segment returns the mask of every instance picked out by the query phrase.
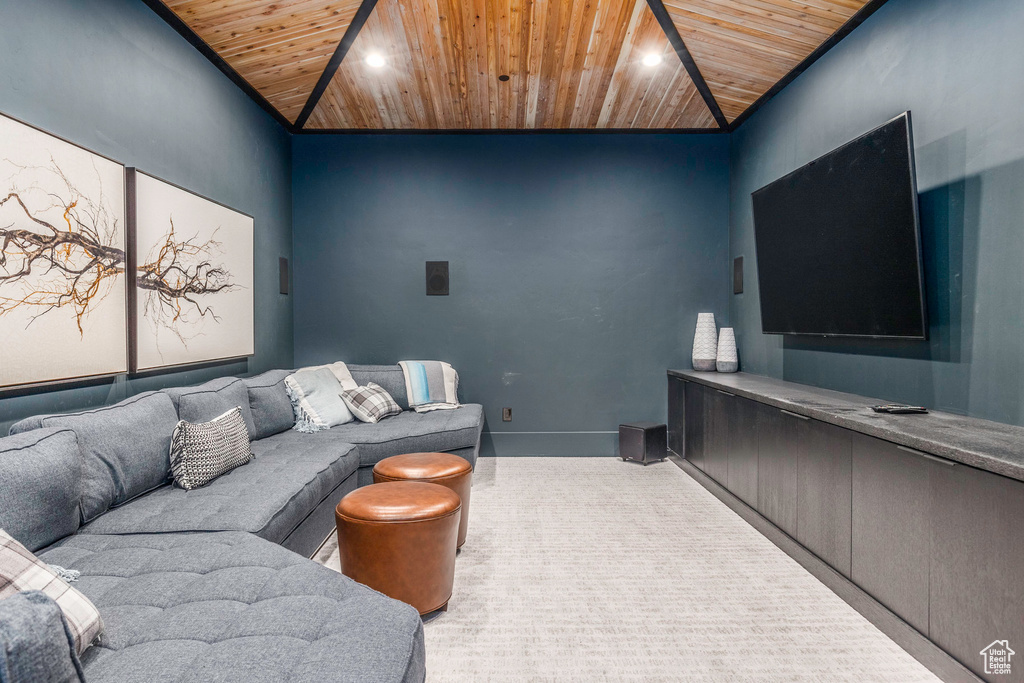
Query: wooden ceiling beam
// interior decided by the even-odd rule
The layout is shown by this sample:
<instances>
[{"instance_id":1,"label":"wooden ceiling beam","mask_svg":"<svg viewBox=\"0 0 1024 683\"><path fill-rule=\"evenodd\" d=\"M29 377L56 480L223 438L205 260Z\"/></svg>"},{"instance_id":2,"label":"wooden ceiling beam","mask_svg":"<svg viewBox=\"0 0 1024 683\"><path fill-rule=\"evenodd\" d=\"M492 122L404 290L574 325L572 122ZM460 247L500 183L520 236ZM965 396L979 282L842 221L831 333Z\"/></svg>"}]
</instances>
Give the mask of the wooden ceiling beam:
<instances>
[{"instance_id":1,"label":"wooden ceiling beam","mask_svg":"<svg viewBox=\"0 0 1024 683\"><path fill-rule=\"evenodd\" d=\"M297 132L302 130L340 66L361 29L376 6L377 0L363 0L345 34L321 75L295 122L293 132Z\"/></svg>"},{"instance_id":2,"label":"wooden ceiling beam","mask_svg":"<svg viewBox=\"0 0 1024 683\"><path fill-rule=\"evenodd\" d=\"M676 53L721 130L726 131L730 130L730 126L719 105L681 37L679 32L661 0L647 0L647 3Z\"/></svg>"}]
</instances>

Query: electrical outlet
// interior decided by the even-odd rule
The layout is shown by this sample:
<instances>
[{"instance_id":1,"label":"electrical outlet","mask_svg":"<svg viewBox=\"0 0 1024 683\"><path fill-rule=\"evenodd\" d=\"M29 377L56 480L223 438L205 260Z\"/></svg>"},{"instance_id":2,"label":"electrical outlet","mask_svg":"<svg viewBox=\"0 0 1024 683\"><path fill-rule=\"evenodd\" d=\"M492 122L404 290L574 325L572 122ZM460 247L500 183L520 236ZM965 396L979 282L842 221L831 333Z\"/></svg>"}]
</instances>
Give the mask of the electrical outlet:
<instances>
[{"instance_id":1,"label":"electrical outlet","mask_svg":"<svg viewBox=\"0 0 1024 683\"><path fill-rule=\"evenodd\" d=\"M509 406L502 409L502 422L512 422L512 410Z\"/></svg>"}]
</instances>

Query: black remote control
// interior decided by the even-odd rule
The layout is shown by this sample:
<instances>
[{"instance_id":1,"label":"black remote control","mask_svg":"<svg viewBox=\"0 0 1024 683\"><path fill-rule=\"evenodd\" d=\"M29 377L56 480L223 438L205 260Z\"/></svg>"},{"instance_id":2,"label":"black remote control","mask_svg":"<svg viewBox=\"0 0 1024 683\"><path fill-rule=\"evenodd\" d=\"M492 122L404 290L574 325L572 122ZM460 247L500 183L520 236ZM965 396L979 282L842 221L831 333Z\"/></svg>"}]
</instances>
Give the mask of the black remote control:
<instances>
[{"instance_id":1,"label":"black remote control","mask_svg":"<svg viewBox=\"0 0 1024 683\"><path fill-rule=\"evenodd\" d=\"M928 414L927 407L896 404L887 404L885 405L877 405L871 407L873 411L878 413L901 414Z\"/></svg>"}]
</instances>

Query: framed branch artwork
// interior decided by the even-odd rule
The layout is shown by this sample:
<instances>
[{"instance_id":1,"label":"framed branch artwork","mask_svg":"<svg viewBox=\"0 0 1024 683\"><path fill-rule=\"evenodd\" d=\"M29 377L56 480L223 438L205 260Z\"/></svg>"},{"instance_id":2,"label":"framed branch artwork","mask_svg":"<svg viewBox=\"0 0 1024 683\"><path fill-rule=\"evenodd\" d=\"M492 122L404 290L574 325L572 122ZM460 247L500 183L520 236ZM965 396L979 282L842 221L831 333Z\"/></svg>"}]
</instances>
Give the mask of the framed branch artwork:
<instances>
[{"instance_id":1,"label":"framed branch artwork","mask_svg":"<svg viewBox=\"0 0 1024 683\"><path fill-rule=\"evenodd\" d=\"M127 331L125 166L9 117L0 114L0 391L27 386L119 374L128 370Z\"/></svg>"},{"instance_id":2,"label":"framed branch artwork","mask_svg":"<svg viewBox=\"0 0 1024 683\"><path fill-rule=\"evenodd\" d=\"M253 294L254 218L130 167L128 174L131 270L130 307L132 322L132 372L139 372L251 356L254 352L254 301Z\"/></svg>"}]
</instances>

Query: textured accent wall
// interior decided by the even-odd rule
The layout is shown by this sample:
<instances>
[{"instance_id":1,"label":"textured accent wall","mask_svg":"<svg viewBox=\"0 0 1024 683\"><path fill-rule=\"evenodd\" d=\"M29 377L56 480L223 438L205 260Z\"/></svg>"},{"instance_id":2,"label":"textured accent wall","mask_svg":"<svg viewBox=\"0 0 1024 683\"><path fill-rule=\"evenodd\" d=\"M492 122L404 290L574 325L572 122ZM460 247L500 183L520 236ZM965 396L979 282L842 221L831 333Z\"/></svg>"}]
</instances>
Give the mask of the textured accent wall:
<instances>
[{"instance_id":1,"label":"textured accent wall","mask_svg":"<svg viewBox=\"0 0 1024 683\"><path fill-rule=\"evenodd\" d=\"M889 400L909 402L1009 423L1024 424L1024 267L1024 133L1020 113L1024 105L1024 82L1013 66L1024 62L1024 4L1014 0L989 0L967 3L956 0L891 0L731 135L731 253L745 256L747 291L731 298L731 317L738 331L741 367L748 371ZM761 335L750 192L909 108L913 114L931 340L921 343L831 341Z\"/></svg>"},{"instance_id":2,"label":"textured accent wall","mask_svg":"<svg viewBox=\"0 0 1024 683\"><path fill-rule=\"evenodd\" d=\"M465 400L484 404L487 413L484 451L507 455L542 454L610 455L616 452L618 423L637 419L665 420L666 367L687 367L697 312L714 311L722 321L728 307L728 138L723 135L348 135L295 137L293 151L296 365L332 361L393 363L407 358L450 361L460 373ZM425 296L425 261L450 261L451 296ZM501 407L513 407L513 422L501 422Z\"/></svg>"},{"instance_id":3,"label":"textured accent wall","mask_svg":"<svg viewBox=\"0 0 1024 683\"><path fill-rule=\"evenodd\" d=\"M0 17L0 110L105 155L201 193L255 217L256 300L256 355L248 361L219 367L128 381L0 399L0 434L5 434L10 423L29 414L77 409L113 402L139 391L200 381L219 375L253 372L292 364L291 298L278 294L277 257L291 255L290 135L159 17L138 0L94 0L87 2L36 0L29 2L5 2Z\"/></svg>"}]
</instances>

